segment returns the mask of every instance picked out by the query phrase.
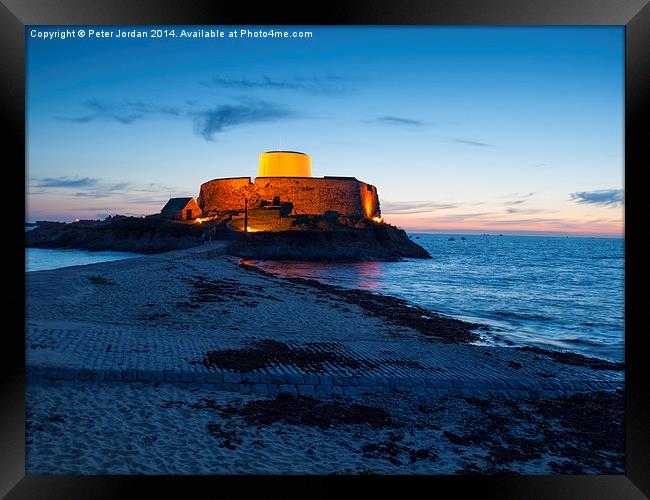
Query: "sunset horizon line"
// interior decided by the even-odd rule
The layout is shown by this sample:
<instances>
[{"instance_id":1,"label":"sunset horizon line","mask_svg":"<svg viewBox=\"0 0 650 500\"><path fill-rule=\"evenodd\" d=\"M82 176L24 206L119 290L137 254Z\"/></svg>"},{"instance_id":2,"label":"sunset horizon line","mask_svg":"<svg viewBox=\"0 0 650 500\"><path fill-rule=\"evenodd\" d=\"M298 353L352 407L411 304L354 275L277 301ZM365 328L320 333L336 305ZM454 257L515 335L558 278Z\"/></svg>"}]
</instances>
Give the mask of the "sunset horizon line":
<instances>
[{"instance_id":1,"label":"sunset horizon line","mask_svg":"<svg viewBox=\"0 0 650 500\"><path fill-rule=\"evenodd\" d=\"M620 231L597 230L565 229L507 229L496 226L488 228L474 227L469 228L455 227L425 227L394 223L384 217L384 222L402 229L411 234L434 235L456 235L461 236L465 235L478 236L528 236L551 237L598 238L604 238L625 239L625 231L623 227ZM156 212L147 214L121 213L116 212L111 214L105 214L101 217L79 216L45 216L41 218L33 217L31 221L25 220L25 225L34 225L39 222L54 222L71 223L83 220L105 220L109 217L121 216L128 217L145 217L159 214Z\"/></svg>"}]
</instances>

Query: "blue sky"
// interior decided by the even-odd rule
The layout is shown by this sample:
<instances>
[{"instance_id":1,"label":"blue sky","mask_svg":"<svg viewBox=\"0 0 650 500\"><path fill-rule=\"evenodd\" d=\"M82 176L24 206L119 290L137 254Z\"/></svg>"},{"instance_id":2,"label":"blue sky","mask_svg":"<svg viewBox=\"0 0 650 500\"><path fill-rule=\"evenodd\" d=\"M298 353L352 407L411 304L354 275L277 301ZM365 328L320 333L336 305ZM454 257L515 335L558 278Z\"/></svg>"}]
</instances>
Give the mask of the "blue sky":
<instances>
[{"instance_id":1,"label":"blue sky","mask_svg":"<svg viewBox=\"0 0 650 500\"><path fill-rule=\"evenodd\" d=\"M619 235L623 233L624 28L618 27L289 27L313 32L313 38L227 38L227 33L242 28L225 26L226 38L66 39L45 40L31 37L27 27L27 108L28 130L27 199L28 220L93 218L115 213L137 215L157 212L169 196L197 196L200 184L211 178L256 175L259 153L273 149L303 150L312 157L312 175L351 175L378 186L384 219L407 229L420 231L501 232ZM40 27L38 32L55 31L56 27Z\"/></svg>"}]
</instances>

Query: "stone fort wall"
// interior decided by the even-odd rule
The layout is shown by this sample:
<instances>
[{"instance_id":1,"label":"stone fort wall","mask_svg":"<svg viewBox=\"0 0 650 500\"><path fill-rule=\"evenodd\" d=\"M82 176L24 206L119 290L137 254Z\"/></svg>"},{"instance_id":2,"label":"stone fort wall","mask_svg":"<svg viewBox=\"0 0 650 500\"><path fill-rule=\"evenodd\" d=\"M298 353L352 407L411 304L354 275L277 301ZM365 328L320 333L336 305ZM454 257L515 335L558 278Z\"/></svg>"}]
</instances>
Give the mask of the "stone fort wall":
<instances>
[{"instance_id":1,"label":"stone fort wall","mask_svg":"<svg viewBox=\"0 0 650 500\"><path fill-rule=\"evenodd\" d=\"M359 216L372 217L380 212L379 202L376 187L353 178L333 177L317 178L295 177L258 177L252 183L250 176L241 178L221 179L211 180L201 185L198 203L205 215L215 211L244 211L245 199L249 199L249 208L259 208L264 201L271 203L276 196L283 202L290 202L294 205L290 215L313 214L323 214L328 211L334 211L346 216Z\"/></svg>"}]
</instances>

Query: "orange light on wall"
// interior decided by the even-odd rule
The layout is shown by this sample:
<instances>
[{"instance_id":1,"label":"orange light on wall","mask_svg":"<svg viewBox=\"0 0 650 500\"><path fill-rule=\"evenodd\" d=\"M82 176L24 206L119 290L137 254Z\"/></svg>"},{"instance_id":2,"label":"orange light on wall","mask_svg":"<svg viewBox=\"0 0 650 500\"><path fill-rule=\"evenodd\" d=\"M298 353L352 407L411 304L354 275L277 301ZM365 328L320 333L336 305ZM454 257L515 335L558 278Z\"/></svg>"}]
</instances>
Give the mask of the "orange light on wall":
<instances>
[{"instance_id":1,"label":"orange light on wall","mask_svg":"<svg viewBox=\"0 0 650 500\"><path fill-rule=\"evenodd\" d=\"M194 221L194 223L201 224L201 223L215 219L215 216L208 216L210 217L196 218Z\"/></svg>"}]
</instances>

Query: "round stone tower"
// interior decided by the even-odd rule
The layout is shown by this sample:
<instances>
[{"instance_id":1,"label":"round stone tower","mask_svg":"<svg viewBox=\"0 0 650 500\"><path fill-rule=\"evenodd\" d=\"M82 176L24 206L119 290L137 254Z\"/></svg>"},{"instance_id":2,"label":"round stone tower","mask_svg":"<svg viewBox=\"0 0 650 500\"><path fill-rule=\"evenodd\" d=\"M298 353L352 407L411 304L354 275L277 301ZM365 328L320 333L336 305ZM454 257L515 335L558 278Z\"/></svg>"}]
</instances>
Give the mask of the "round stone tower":
<instances>
[{"instance_id":1,"label":"round stone tower","mask_svg":"<svg viewBox=\"0 0 650 500\"><path fill-rule=\"evenodd\" d=\"M309 156L305 153L290 151L268 151L260 155L259 170L258 177L311 177L311 161Z\"/></svg>"}]
</instances>

